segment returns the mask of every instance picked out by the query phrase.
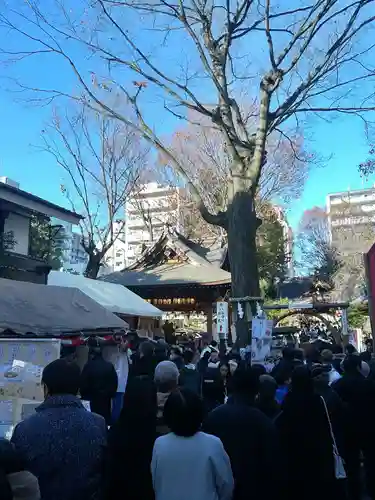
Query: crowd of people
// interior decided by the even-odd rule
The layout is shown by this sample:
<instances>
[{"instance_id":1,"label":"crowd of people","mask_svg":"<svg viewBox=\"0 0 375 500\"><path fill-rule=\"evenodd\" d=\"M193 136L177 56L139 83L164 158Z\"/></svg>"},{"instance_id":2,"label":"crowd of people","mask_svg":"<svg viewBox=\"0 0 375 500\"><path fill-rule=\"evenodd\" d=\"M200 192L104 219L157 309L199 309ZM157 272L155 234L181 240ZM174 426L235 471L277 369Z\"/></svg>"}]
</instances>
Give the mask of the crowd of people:
<instances>
[{"instance_id":1,"label":"crowd of people","mask_svg":"<svg viewBox=\"0 0 375 500\"><path fill-rule=\"evenodd\" d=\"M372 424L375 416L375 379L370 355L360 356L349 348L344 359L335 360L329 349L306 356L303 350L285 348L281 359L269 374L261 364L250 365L237 354L221 357L214 342L201 353L194 346L169 348L165 342L143 342L133 350L130 371L119 417L109 426L108 405L96 400L97 412L85 409L77 394L89 388L95 376L80 371L76 364L65 359L54 361L44 369L42 379L46 399L33 415L18 424L10 441L0 441L0 499L5 500L185 500L235 500L288 498L292 500L340 499L361 500L364 494L375 500L375 429ZM113 385L112 376L102 370L102 374Z\"/></svg>"}]
</instances>

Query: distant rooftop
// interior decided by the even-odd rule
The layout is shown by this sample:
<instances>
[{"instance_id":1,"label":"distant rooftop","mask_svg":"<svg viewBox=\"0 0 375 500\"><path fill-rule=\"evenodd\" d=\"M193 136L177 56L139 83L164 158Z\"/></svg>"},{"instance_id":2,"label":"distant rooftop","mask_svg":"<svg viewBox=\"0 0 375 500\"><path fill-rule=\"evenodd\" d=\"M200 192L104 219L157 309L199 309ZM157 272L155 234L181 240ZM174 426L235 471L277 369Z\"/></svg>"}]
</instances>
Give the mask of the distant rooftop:
<instances>
[{"instance_id":1,"label":"distant rooftop","mask_svg":"<svg viewBox=\"0 0 375 500\"><path fill-rule=\"evenodd\" d=\"M356 189L352 189L348 188L347 190L340 192L336 192L330 193L326 196L330 198L332 197L345 196L351 195L370 194L375 192L375 184L374 186L367 188Z\"/></svg>"}]
</instances>

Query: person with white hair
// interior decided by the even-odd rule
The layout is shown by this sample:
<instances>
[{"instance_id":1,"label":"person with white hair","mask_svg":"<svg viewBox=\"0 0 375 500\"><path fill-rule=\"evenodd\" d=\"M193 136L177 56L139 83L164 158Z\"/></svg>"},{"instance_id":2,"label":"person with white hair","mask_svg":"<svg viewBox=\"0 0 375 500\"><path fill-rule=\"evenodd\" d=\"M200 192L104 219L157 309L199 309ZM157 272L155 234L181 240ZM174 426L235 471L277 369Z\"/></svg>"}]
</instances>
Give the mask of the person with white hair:
<instances>
[{"instance_id":1,"label":"person with white hair","mask_svg":"<svg viewBox=\"0 0 375 500\"><path fill-rule=\"evenodd\" d=\"M154 377L157 393L157 421L156 430L157 436L165 435L170 432L170 430L164 421L163 413L165 404L170 394L178 388L179 378L179 371L175 363L171 361L161 361L156 367Z\"/></svg>"},{"instance_id":2,"label":"person with white hair","mask_svg":"<svg viewBox=\"0 0 375 500\"><path fill-rule=\"evenodd\" d=\"M366 378L368 378L370 374L370 367L368 363L364 361L361 361L360 373Z\"/></svg>"}]
</instances>

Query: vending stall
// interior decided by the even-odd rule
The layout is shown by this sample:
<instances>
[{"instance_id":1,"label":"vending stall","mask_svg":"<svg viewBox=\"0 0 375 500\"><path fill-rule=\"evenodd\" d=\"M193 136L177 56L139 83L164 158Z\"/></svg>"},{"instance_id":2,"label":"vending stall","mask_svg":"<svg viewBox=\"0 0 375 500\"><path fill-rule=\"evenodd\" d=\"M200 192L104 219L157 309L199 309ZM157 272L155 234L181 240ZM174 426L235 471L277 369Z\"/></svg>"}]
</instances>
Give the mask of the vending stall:
<instances>
[{"instance_id":1,"label":"vending stall","mask_svg":"<svg viewBox=\"0 0 375 500\"><path fill-rule=\"evenodd\" d=\"M4 279L0 279L0 436L9 436L17 423L33 411L43 401L43 393L41 379L43 368L51 362L60 357L61 343L75 339L80 343L85 336L99 335L97 336L115 335L125 331L127 324L121 319L76 288L53 287Z\"/></svg>"}]
</instances>

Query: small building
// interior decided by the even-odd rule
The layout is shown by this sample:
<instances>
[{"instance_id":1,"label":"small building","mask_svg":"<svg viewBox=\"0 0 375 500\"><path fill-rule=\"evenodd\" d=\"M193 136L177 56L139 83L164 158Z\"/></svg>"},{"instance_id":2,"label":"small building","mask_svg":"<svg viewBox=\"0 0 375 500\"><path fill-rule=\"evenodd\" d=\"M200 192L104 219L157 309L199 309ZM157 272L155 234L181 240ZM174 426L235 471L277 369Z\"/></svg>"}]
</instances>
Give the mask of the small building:
<instances>
[{"instance_id":1,"label":"small building","mask_svg":"<svg viewBox=\"0 0 375 500\"><path fill-rule=\"evenodd\" d=\"M101 278L106 281L123 285L163 311L168 312L182 312L186 313L199 312L205 313L207 317L207 330L212 334L213 310L212 304L219 298L225 296L231 285L231 274L206 259L207 249L189 240L176 231L168 229L152 247L145 251L141 257L132 265L121 271L112 273Z\"/></svg>"},{"instance_id":2,"label":"small building","mask_svg":"<svg viewBox=\"0 0 375 500\"><path fill-rule=\"evenodd\" d=\"M42 216L50 220L55 219L76 226L83 217L76 213L20 189L18 184L3 176L0 180L0 277L5 278L42 284L46 284L48 274L51 268L46 260L30 256L30 224L33 216ZM51 231L58 232L60 226L51 226ZM51 239L55 236L51 233Z\"/></svg>"}]
</instances>

